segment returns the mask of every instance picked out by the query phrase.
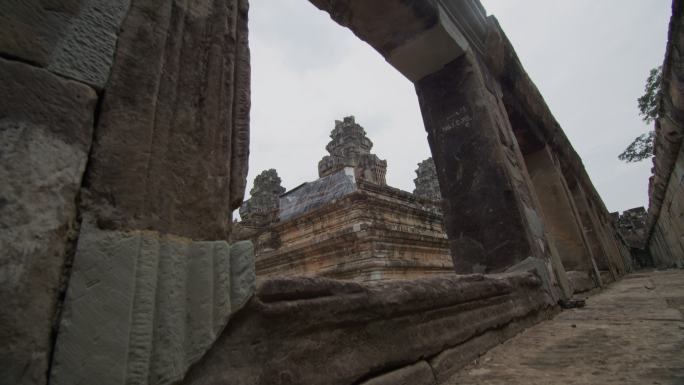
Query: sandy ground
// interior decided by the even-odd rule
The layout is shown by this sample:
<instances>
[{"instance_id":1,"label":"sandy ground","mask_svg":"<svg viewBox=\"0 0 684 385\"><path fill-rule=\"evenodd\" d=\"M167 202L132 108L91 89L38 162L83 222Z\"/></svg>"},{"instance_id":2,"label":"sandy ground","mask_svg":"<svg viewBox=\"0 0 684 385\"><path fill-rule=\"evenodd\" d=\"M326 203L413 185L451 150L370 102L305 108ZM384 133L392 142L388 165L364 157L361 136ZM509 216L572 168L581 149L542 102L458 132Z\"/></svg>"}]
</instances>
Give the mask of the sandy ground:
<instances>
[{"instance_id":1,"label":"sandy ground","mask_svg":"<svg viewBox=\"0 0 684 385\"><path fill-rule=\"evenodd\" d=\"M598 384L684 384L684 269L667 271L643 272L630 275L611 285L605 290L588 298L586 307L564 311L553 319L536 325L490 351L449 379L442 385L495 384L515 385Z\"/></svg>"}]
</instances>

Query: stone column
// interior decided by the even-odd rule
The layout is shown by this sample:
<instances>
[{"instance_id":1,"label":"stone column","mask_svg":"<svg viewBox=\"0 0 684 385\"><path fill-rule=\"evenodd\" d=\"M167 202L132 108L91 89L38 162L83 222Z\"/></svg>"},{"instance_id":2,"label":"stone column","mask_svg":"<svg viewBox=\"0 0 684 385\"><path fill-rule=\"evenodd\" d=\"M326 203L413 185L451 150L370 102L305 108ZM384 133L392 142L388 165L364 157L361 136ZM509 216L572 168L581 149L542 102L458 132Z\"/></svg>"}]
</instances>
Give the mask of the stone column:
<instances>
[{"instance_id":1,"label":"stone column","mask_svg":"<svg viewBox=\"0 0 684 385\"><path fill-rule=\"evenodd\" d=\"M527 167L541 205L545 224L547 229L553 238L558 249L564 266L566 270L580 270L588 273L592 271L592 257L591 252L586 242L574 203L570 195L565 180L558 167L557 163L547 147L539 151L525 155L525 159Z\"/></svg>"},{"instance_id":2,"label":"stone column","mask_svg":"<svg viewBox=\"0 0 684 385\"><path fill-rule=\"evenodd\" d=\"M81 193L81 224L50 371L50 384L98 383L103 385L178 383L186 370L203 355L234 313L249 300L255 285L253 248L249 241L228 245L232 211L241 205L246 181L249 132L250 65L247 38L247 0L172 1L132 0L120 27L115 29L118 38L111 68L99 100L87 170ZM84 38L86 42L98 39L98 34Z\"/></svg>"},{"instance_id":3,"label":"stone column","mask_svg":"<svg viewBox=\"0 0 684 385\"><path fill-rule=\"evenodd\" d=\"M546 259L548 251L545 246L542 224L530 195L523 164L496 86L486 81L487 70L469 52L450 63L440 70L419 80L415 84L444 200L445 221L455 268L458 273L489 272L501 271L530 256Z\"/></svg>"},{"instance_id":4,"label":"stone column","mask_svg":"<svg viewBox=\"0 0 684 385\"><path fill-rule=\"evenodd\" d=\"M609 271L612 276L612 279L616 279L624 273L623 264L620 255L616 254L616 250L611 243L610 239L611 235L606 233L605 225L599 218L596 206L590 202L582 186L577 183L571 185L571 191L575 204L579 211L582 224L594 257L597 266L600 271Z\"/></svg>"},{"instance_id":5,"label":"stone column","mask_svg":"<svg viewBox=\"0 0 684 385\"><path fill-rule=\"evenodd\" d=\"M614 278L617 276L613 265L608 260L606 247L602 242L597 225L597 220L589 208L583 192L577 184L571 188L572 197L580 215L581 224L586 238L592 251L597 267L600 271L610 271Z\"/></svg>"}]
</instances>

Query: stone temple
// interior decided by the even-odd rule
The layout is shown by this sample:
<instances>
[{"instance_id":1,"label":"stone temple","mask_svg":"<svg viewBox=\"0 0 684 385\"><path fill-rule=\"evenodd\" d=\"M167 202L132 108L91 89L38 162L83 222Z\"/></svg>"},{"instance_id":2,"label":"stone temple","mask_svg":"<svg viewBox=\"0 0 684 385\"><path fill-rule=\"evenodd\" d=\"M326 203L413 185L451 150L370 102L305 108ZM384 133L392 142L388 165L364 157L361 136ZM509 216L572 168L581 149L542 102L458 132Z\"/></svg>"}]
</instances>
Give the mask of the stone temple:
<instances>
[{"instance_id":1,"label":"stone temple","mask_svg":"<svg viewBox=\"0 0 684 385\"><path fill-rule=\"evenodd\" d=\"M554 377L558 384L572 376L610 375L609 380L587 383L623 383L623 373L611 369L616 362L651 378L631 383L681 383L683 290L673 271L630 275L636 266L626 238L644 236L637 244L656 268L684 267L684 1L673 0L655 131L654 155L648 207L622 224L614 222L579 157L494 15L489 15L479 0L308 0L376 51L415 88L434 164L420 164L415 195L385 185L386 163L374 155L362 128L351 117L337 122L317 179L284 193L275 170L262 174L242 212L244 223L234 224L231 214L244 202L250 147L251 70L249 38L249 0L129 0L0 1L0 303L0 385L161 384L451 385L451 376L506 340L529 337L524 328L537 329L534 354L513 353L528 370L539 370L548 385L547 370L589 365L588 370ZM589 299L586 313L563 310L587 291L604 291ZM553 319L562 323L558 344L547 346L552 333L538 333ZM626 343L623 334L631 334L632 342L657 336L644 352ZM550 353L568 352L565 360L549 361ZM618 298L603 295L615 288L625 289ZM618 360L613 353L627 346L629 351ZM630 237L618 237L618 224ZM658 314L644 314L655 303Z\"/></svg>"},{"instance_id":2,"label":"stone temple","mask_svg":"<svg viewBox=\"0 0 684 385\"><path fill-rule=\"evenodd\" d=\"M431 158L422 162L417 170L416 195L386 185L385 176L388 163L370 152L373 144L362 127L350 116L335 122L330 142L326 147L329 153L319 163L319 179L305 183L285 193L274 170L266 170L256 177L251 198L240 207L242 222L234 224L234 240L251 239L255 246L257 279L261 280L269 277L286 276L316 276L359 281L373 281L393 279L407 279L442 274L453 274L453 268L441 212L437 178ZM264 220L264 213L272 213L269 219Z\"/></svg>"}]
</instances>

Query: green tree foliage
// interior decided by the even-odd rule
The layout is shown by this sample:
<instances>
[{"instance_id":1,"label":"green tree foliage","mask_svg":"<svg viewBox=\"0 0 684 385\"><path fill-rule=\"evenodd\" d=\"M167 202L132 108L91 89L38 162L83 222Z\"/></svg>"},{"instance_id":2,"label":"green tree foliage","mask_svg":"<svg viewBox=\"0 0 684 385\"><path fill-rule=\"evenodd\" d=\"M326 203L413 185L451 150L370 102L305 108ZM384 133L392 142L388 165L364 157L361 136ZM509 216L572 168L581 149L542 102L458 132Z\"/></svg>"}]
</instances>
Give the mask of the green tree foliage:
<instances>
[{"instance_id":1,"label":"green tree foliage","mask_svg":"<svg viewBox=\"0 0 684 385\"><path fill-rule=\"evenodd\" d=\"M662 74L662 66L651 70L646 82L644 95L637 99L639 112L642 118L647 124L651 124L658 116L658 111L661 92ZM627 162L638 162L649 158L653 156L655 136L655 131L651 131L637 137L618 157L621 160Z\"/></svg>"},{"instance_id":2,"label":"green tree foliage","mask_svg":"<svg viewBox=\"0 0 684 385\"><path fill-rule=\"evenodd\" d=\"M644 121L649 124L654 121L657 117L661 89L662 77L662 66L660 67L651 69L650 73L645 86L645 94L638 99L639 113Z\"/></svg>"},{"instance_id":3,"label":"green tree foliage","mask_svg":"<svg viewBox=\"0 0 684 385\"><path fill-rule=\"evenodd\" d=\"M649 158L653 155L653 151L655 135L655 131L651 131L637 137L618 157L621 160L627 162L637 162Z\"/></svg>"}]
</instances>

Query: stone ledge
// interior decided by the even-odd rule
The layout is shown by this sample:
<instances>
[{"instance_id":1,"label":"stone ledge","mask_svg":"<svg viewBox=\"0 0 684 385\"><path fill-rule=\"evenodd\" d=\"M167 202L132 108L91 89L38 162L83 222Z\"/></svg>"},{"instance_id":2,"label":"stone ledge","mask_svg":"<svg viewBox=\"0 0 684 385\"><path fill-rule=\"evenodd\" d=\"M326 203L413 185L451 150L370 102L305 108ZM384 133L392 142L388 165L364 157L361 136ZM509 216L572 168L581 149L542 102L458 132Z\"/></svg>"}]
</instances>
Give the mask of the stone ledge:
<instances>
[{"instance_id":1,"label":"stone ledge","mask_svg":"<svg viewBox=\"0 0 684 385\"><path fill-rule=\"evenodd\" d=\"M452 276L363 284L318 278L284 278L268 280L261 284L254 299L236 316L204 358L189 371L185 384L225 383L238 384L352 384L371 380L380 373L389 373L464 344L476 337L494 331L497 340L511 335L499 332L518 320L533 319L532 324L558 310L551 299L541 288L541 280L528 272L490 276ZM513 328L521 330L526 324Z\"/></svg>"}]
</instances>

